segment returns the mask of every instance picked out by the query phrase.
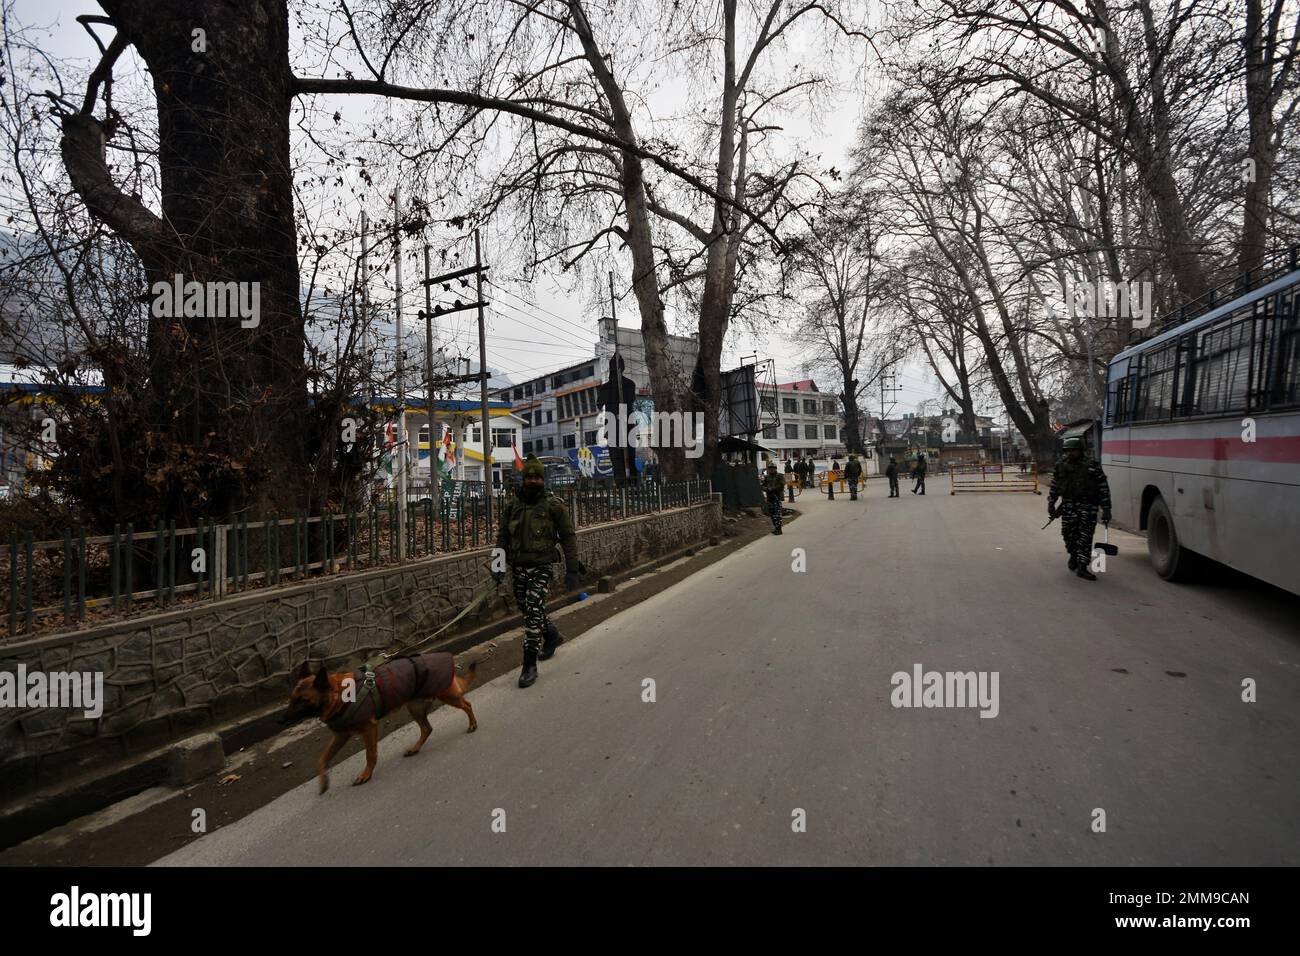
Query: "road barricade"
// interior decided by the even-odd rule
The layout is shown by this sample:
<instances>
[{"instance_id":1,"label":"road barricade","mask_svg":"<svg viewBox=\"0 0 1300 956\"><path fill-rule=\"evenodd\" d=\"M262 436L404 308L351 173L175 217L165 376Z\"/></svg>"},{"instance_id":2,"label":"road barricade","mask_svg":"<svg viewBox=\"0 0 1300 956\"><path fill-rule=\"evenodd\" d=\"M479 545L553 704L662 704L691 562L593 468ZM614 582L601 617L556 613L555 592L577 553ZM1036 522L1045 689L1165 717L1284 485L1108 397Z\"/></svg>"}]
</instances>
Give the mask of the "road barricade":
<instances>
[{"instance_id":1,"label":"road barricade","mask_svg":"<svg viewBox=\"0 0 1300 956\"><path fill-rule=\"evenodd\" d=\"M991 463L979 465L957 466L950 470L951 494L991 492L1013 492L1041 494L1036 469L1031 465L1022 472L1018 463L1006 464Z\"/></svg>"}]
</instances>

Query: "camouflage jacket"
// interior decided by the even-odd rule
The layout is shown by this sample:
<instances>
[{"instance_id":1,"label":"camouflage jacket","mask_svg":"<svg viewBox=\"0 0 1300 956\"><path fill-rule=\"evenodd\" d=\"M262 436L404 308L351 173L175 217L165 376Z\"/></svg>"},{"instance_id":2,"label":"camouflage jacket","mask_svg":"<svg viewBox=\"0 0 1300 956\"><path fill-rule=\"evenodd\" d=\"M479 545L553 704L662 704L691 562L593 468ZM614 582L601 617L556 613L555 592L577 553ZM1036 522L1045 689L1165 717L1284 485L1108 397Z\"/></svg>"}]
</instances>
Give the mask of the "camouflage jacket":
<instances>
[{"instance_id":1,"label":"camouflage jacket","mask_svg":"<svg viewBox=\"0 0 1300 956\"><path fill-rule=\"evenodd\" d=\"M1059 498L1069 501L1090 504L1098 504L1104 510L1111 510L1111 501L1108 482L1101 465L1094 459L1086 457L1072 462L1067 456L1060 459L1055 466L1049 492L1049 503Z\"/></svg>"},{"instance_id":2,"label":"camouflage jacket","mask_svg":"<svg viewBox=\"0 0 1300 956\"><path fill-rule=\"evenodd\" d=\"M786 482L783 476L779 473L769 473L765 472L761 482L764 492L770 496L781 496L784 492Z\"/></svg>"},{"instance_id":3,"label":"camouflage jacket","mask_svg":"<svg viewBox=\"0 0 1300 956\"><path fill-rule=\"evenodd\" d=\"M534 567L552 564L561 559L557 544L562 550L567 571L578 572L579 564L575 529L568 512L560 498L548 492L537 502L530 504L518 496L508 499L504 506L496 545L506 552L507 563L512 566Z\"/></svg>"}]
</instances>

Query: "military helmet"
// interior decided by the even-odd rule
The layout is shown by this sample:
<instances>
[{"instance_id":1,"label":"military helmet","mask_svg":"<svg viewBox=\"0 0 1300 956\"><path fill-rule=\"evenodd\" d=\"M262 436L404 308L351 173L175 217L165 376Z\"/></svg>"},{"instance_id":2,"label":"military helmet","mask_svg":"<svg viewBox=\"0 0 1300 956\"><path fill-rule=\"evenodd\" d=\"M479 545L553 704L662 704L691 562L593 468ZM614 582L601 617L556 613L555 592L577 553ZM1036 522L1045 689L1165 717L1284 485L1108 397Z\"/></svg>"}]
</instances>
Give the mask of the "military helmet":
<instances>
[{"instance_id":1,"label":"military helmet","mask_svg":"<svg viewBox=\"0 0 1300 956\"><path fill-rule=\"evenodd\" d=\"M1063 444L1063 448L1068 451L1074 449L1084 450L1085 444L1083 438L1079 436L1072 436L1064 439Z\"/></svg>"}]
</instances>

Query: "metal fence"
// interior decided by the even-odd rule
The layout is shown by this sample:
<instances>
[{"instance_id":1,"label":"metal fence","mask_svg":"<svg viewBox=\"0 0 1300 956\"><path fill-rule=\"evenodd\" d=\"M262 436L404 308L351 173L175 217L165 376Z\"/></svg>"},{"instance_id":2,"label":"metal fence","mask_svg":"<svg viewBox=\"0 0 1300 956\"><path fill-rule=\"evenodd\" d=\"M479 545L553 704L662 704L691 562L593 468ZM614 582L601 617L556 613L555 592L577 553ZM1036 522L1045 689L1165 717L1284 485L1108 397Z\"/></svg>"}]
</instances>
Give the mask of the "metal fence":
<instances>
[{"instance_id":1,"label":"metal fence","mask_svg":"<svg viewBox=\"0 0 1300 956\"><path fill-rule=\"evenodd\" d=\"M367 509L313 516L301 514L252 521L232 513L223 523L206 519L194 527L176 527L175 521L147 530L118 525L111 534L91 535L81 528L64 530L62 539L34 540L30 533L0 545L0 573L7 585L1 595L0 642L34 633L80 626L191 602L214 600L254 589L300 582L314 576L366 569L493 544L505 498L500 491L492 495L492 525L487 520L487 502L480 482L477 488L460 487L438 501L408 493L403 554L399 559L398 502L394 495ZM710 481L688 480L625 486L589 479L557 493L580 528L699 503L710 499Z\"/></svg>"},{"instance_id":2,"label":"metal fence","mask_svg":"<svg viewBox=\"0 0 1300 956\"><path fill-rule=\"evenodd\" d=\"M1020 492L1039 493L1038 473L1034 462L1001 464L1003 463L988 463L956 466L950 472L950 494L1000 492Z\"/></svg>"}]
</instances>

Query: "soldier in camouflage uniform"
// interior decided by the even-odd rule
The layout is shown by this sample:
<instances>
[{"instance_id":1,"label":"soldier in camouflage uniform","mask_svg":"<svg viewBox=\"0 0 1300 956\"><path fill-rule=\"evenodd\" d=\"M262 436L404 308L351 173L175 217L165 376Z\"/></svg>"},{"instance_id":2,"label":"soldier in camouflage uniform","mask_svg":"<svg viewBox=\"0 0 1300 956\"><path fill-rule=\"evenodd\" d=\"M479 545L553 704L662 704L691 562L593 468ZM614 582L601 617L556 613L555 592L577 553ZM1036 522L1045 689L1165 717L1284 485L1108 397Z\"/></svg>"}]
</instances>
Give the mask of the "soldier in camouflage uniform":
<instances>
[{"instance_id":1,"label":"soldier in camouflage uniform","mask_svg":"<svg viewBox=\"0 0 1300 956\"><path fill-rule=\"evenodd\" d=\"M785 479L778 471L774 462L770 460L762 480L762 487L767 500L769 514L773 523L773 534L782 535L782 501L785 489Z\"/></svg>"},{"instance_id":2,"label":"soldier in camouflage uniform","mask_svg":"<svg viewBox=\"0 0 1300 956\"><path fill-rule=\"evenodd\" d=\"M551 658L564 638L547 615L545 602L552 575L552 566L559 558L558 543L566 566L565 589L570 592L577 586L579 563L574 525L562 501L545 489L544 465L531 453L524 464L522 484L516 494L504 503L497 545L503 551L511 571L515 601L524 616L523 664L519 680L519 687L529 687L537 678L537 661ZM504 571L493 571L493 578L499 585L504 577Z\"/></svg>"},{"instance_id":3,"label":"soldier in camouflage uniform","mask_svg":"<svg viewBox=\"0 0 1300 956\"><path fill-rule=\"evenodd\" d=\"M1108 524L1111 519L1111 502L1107 478L1099 462L1085 455L1083 438L1071 437L1064 440L1065 457L1058 461L1054 470L1048 498L1048 518L1060 516L1062 536L1069 556L1068 567L1080 577L1090 581L1096 579L1090 568L1094 533L1100 507L1102 521ZM1060 509L1055 506L1058 498L1062 501Z\"/></svg>"},{"instance_id":4,"label":"soldier in camouflage uniform","mask_svg":"<svg viewBox=\"0 0 1300 956\"><path fill-rule=\"evenodd\" d=\"M858 500L858 485L862 475L862 466L855 454L850 454L845 468L844 475L847 480L850 492L850 500Z\"/></svg>"}]
</instances>

